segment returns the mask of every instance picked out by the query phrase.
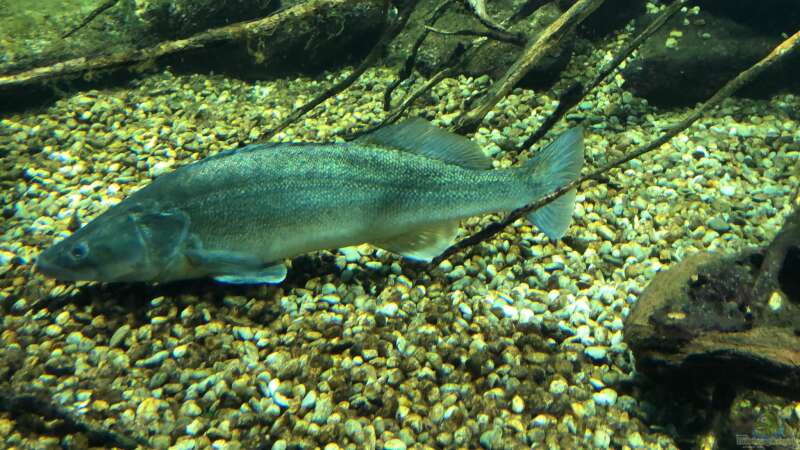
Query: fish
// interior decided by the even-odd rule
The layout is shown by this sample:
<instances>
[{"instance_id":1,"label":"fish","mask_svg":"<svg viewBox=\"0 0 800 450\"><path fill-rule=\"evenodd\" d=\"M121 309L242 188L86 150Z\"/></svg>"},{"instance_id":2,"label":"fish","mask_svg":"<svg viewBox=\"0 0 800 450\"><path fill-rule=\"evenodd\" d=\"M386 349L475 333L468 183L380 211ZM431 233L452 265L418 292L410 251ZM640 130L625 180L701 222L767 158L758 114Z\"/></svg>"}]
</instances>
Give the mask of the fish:
<instances>
[{"instance_id":1,"label":"fish","mask_svg":"<svg viewBox=\"0 0 800 450\"><path fill-rule=\"evenodd\" d=\"M431 261L454 243L462 219L483 214L515 210L577 179L583 164L583 133L580 127L569 129L519 167L493 169L492 161L471 139L437 128L423 119L415 118L384 127L350 142L253 144L213 155L163 174L38 255L35 269L45 276L64 281L133 282L162 282L207 277L229 284L277 284L287 277L286 260L306 253L367 243L413 260ZM574 211L575 188L527 216L551 240L564 236Z\"/></svg>"}]
</instances>

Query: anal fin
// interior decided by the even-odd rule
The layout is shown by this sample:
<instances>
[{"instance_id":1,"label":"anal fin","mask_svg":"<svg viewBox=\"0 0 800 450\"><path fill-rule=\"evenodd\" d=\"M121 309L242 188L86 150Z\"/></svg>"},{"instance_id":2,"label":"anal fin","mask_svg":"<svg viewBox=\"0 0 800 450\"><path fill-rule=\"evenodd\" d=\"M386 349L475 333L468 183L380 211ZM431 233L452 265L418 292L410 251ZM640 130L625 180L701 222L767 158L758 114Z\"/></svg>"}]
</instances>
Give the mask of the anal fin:
<instances>
[{"instance_id":1,"label":"anal fin","mask_svg":"<svg viewBox=\"0 0 800 450\"><path fill-rule=\"evenodd\" d=\"M387 240L372 242L373 245L403 256L410 259L428 262L443 252L453 244L458 230L458 221L448 221L425 227L415 229L406 233Z\"/></svg>"}]
</instances>

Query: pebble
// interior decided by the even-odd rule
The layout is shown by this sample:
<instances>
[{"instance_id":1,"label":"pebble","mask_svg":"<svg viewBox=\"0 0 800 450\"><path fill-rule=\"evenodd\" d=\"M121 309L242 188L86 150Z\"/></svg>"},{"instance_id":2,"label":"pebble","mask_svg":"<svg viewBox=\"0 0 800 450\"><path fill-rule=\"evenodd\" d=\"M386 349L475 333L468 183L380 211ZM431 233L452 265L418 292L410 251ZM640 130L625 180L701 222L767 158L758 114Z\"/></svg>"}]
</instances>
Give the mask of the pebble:
<instances>
[{"instance_id":1,"label":"pebble","mask_svg":"<svg viewBox=\"0 0 800 450\"><path fill-rule=\"evenodd\" d=\"M397 313L399 309L398 305L395 303L385 303L380 306L376 311L376 313L382 315L386 317L394 317Z\"/></svg>"},{"instance_id":2,"label":"pebble","mask_svg":"<svg viewBox=\"0 0 800 450\"><path fill-rule=\"evenodd\" d=\"M196 436L202 432L205 427L204 423L200 419L196 419L189 423L186 427L186 433L191 436Z\"/></svg>"},{"instance_id":3,"label":"pebble","mask_svg":"<svg viewBox=\"0 0 800 450\"><path fill-rule=\"evenodd\" d=\"M775 312L779 312L781 310L783 302L783 297L780 292L776 290L770 296L768 301L768 305L771 311Z\"/></svg>"},{"instance_id":4,"label":"pebble","mask_svg":"<svg viewBox=\"0 0 800 450\"><path fill-rule=\"evenodd\" d=\"M112 336L109 341L109 347L118 347L125 339L129 333L131 328L128 324L124 324L117 329Z\"/></svg>"},{"instance_id":5,"label":"pebble","mask_svg":"<svg viewBox=\"0 0 800 450\"><path fill-rule=\"evenodd\" d=\"M165 350L162 350L153 355L146 359L137 361L136 364L137 367L143 367L152 368L160 366L169 356L169 351Z\"/></svg>"},{"instance_id":6,"label":"pebble","mask_svg":"<svg viewBox=\"0 0 800 450\"><path fill-rule=\"evenodd\" d=\"M158 413L161 401L156 398L149 397L140 402L136 410L136 420L141 421L145 423L149 423L157 420L159 416Z\"/></svg>"},{"instance_id":7,"label":"pebble","mask_svg":"<svg viewBox=\"0 0 800 450\"><path fill-rule=\"evenodd\" d=\"M606 427L602 426L596 429L593 438L592 442L596 448L604 449L609 448L611 441L611 437Z\"/></svg>"},{"instance_id":8,"label":"pebble","mask_svg":"<svg viewBox=\"0 0 800 450\"><path fill-rule=\"evenodd\" d=\"M584 353L588 356L595 361L601 361L605 360L607 352L607 348L603 346L589 346L585 348Z\"/></svg>"},{"instance_id":9,"label":"pebble","mask_svg":"<svg viewBox=\"0 0 800 450\"><path fill-rule=\"evenodd\" d=\"M403 441L397 438L393 438L385 442L383 446L384 450L407 450L407 444Z\"/></svg>"},{"instance_id":10,"label":"pebble","mask_svg":"<svg viewBox=\"0 0 800 450\"><path fill-rule=\"evenodd\" d=\"M725 221L721 216L716 216L708 221L708 227L718 232L723 233L729 231L731 228L727 221Z\"/></svg>"},{"instance_id":11,"label":"pebble","mask_svg":"<svg viewBox=\"0 0 800 450\"><path fill-rule=\"evenodd\" d=\"M616 391L610 388L605 388L598 392L591 395L595 403L599 406L612 406L616 402L618 395Z\"/></svg>"},{"instance_id":12,"label":"pebble","mask_svg":"<svg viewBox=\"0 0 800 450\"><path fill-rule=\"evenodd\" d=\"M644 448L645 444L642 438L640 433L638 431L634 431L628 435L627 441L630 446L635 449L638 448Z\"/></svg>"},{"instance_id":13,"label":"pebble","mask_svg":"<svg viewBox=\"0 0 800 450\"><path fill-rule=\"evenodd\" d=\"M323 425L327 423L328 419L333 411L334 407L333 403L328 395L323 395L321 398L317 399L313 413L311 419L311 421L318 424Z\"/></svg>"},{"instance_id":14,"label":"pebble","mask_svg":"<svg viewBox=\"0 0 800 450\"><path fill-rule=\"evenodd\" d=\"M567 391L568 386L567 382L560 378L552 381L549 387L549 392L554 395L560 395Z\"/></svg>"},{"instance_id":15,"label":"pebble","mask_svg":"<svg viewBox=\"0 0 800 450\"><path fill-rule=\"evenodd\" d=\"M306 409L311 409L315 407L316 403L316 398L317 398L315 390L311 390L306 393L301 402L301 408Z\"/></svg>"},{"instance_id":16,"label":"pebble","mask_svg":"<svg viewBox=\"0 0 800 450\"><path fill-rule=\"evenodd\" d=\"M524 411L525 407L524 400L519 395L515 395L512 399L511 406L512 411L518 414L520 414Z\"/></svg>"},{"instance_id":17,"label":"pebble","mask_svg":"<svg viewBox=\"0 0 800 450\"><path fill-rule=\"evenodd\" d=\"M344 248L340 248L339 250L345 257L346 262L351 263L356 263L360 261L361 255L356 248L352 247L346 247Z\"/></svg>"},{"instance_id":18,"label":"pebble","mask_svg":"<svg viewBox=\"0 0 800 450\"><path fill-rule=\"evenodd\" d=\"M484 432L480 435L479 441L482 447L487 450L500 449L503 435L501 428L493 427L488 430Z\"/></svg>"}]
</instances>

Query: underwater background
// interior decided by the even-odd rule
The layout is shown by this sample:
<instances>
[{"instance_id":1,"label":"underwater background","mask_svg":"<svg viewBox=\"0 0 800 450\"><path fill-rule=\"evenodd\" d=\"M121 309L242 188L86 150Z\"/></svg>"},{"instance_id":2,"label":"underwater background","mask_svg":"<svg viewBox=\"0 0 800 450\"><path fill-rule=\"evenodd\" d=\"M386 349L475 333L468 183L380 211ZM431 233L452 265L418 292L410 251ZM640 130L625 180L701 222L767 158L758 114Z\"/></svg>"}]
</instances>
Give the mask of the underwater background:
<instances>
[{"instance_id":1,"label":"underwater background","mask_svg":"<svg viewBox=\"0 0 800 450\"><path fill-rule=\"evenodd\" d=\"M408 105L403 117L421 117L444 129L453 126L517 60L523 47L513 36L532 39L572 5L572 1L454 1L434 25L429 20L443 2L203 0L0 1L0 384L0 448L345 449L480 448L737 448L748 444L794 449L800 441L799 357L779 366L784 385L727 381L757 370L765 361L659 377L643 372L625 332L626 320L654 278L695 254L730 255L770 245L798 205L800 142L800 57L798 51L654 151L579 184L572 224L562 240L551 240L523 218L491 238L427 266L367 245L316 252L291 259L288 278L279 285L233 286L202 279L165 284L57 282L34 271L37 254L160 175L219 152L258 142L338 142L381 123L407 95L421 88L470 42L466 59ZM727 82L800 28L800 6L789 1L688 2L598 87L588 92L534 148L519 148L555 110L566 87L595 73L671 2L609 1L594 12L466 134L492 159L495 169L518 166L567 128L584 127L585 174L653 140ZM75 58L131 53L238 22L256 20L285 10L328 5L348 12L302 16L303 26L279 28L270 35L219 42L158 58L66 74L24 85L2 84L16 74ZM396 16L412 10L408 23L373 64L349 86L276 133L271 133L290 113L353 74ZM412 75L397 87L388 112L384 93L400 75L425 24L442 30L493 29L474 15L483 8L500 24L499 38L431 33L420 47ZM797 292L785 287L764 312L795 336ZM463 220L458 237L467 237L503 216L494 214ZM726 327L714 312L710 329L723 332L754 328L748 308L743 324ZM799 258L792 253L780 280L793 278ZM701 333L673 326L679 343Z\"/></svg>"}]
</instances>

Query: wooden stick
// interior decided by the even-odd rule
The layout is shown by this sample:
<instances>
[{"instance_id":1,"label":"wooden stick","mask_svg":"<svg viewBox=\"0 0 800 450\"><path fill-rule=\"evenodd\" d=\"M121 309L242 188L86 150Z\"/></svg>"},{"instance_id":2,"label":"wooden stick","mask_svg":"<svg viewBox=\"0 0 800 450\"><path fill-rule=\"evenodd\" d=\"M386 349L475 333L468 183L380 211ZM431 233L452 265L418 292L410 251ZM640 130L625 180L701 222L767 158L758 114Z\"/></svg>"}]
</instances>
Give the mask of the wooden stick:
<instances>
[{"instance_id":1,"label":"wooden stick","mask_svg":"<svg viewBox=\"0 0 800 450\"><path fill-rule=\"evenodd\" d=\"M394 90L405 80L411 76L417 57L420 48L425 39L430 32L426 27L417 38L408 57L405 62L403 67L398 75L387 88L384 94L384 100L383 107L385 111L391 110L392 97ZM446 11L449 6L453 4L454 0L445 0L435 8L426 21L426 25L433 25Z\"/></svg>"},{"instance_id":2,"label":"wooden stick","mask_svg":"<svg viewBox=\"0 0 800 450\"><path fill-rule=\"evenodd\" d=\"M384 32L379 40L373 47L368 55L354 71L343 80L335 84L310 101L294 110L278 125L258 138L261 141L266 141L298 119L331 97L343 91L351 85L370 67L374 64L383 53L386 46L404 27L416 4L416 0L406 3L406 8L397 20L390 26L386 26L386 23L391 2L384 0Z\"/></svg>"},{"instance_id":3,"label":"wooden stick","mask_svg":"<svg viewBox=\"0 0 800 450\"><path fill-rule=\"evenodd\" d=\"M351 14L362 14L365 8L379 8L383 0L372 0L355 2L348 0L310 0L262 19L234 24L209 30L184 39L165 42L149 48L94 57L82 57L9 75L0 76L0 89L17 87L28 84L84 73L89 71L109 69L155 59L164 56L189 50L202 48L212 44L242 39L252 35L268 36L283 26L289 29L304 29L326 19L341 21L343 16Z\"/></svg>"},{"instance_id":4,"label":"wooden stick","mask_svg":"<svg viewBox=\"0 0 800 450\"><path fill-rule=\"evenodd\" d=\"M473 132L483 118L502 98L506 96L517 83L545 56L561 42L562 38L571 32L576 25L580 23L602 4L605 0L579 0L540 34L537 38L529 43L518 60L511 66L503 77L495 82L489 90L483 102L456 121L455 130L462 134Z\"/></svg>"},{"instance_id":5,"label":"wooden stick","mask_svg":"<svg viewBox=\"0 0 800 450\"><path fill-rule=\"evenodd\" d=\"M482 37L521 46L525 44L525 40L524 35L520 34L505 33L501 33L491 29L485 31L468 29L456 30L442 30L431 26L425 25L427 30L441 35L460 36L465 36Z\"/></svg>"},{"instance_id":6,"label":"wooden stick","mask_svg":"<svg viewBox=\"0 0 800 450\"><path fill-rule=\"evenodd\" d=\"M96 8L89 14L76 26L61 36L62 38L66 38L72 35L79 30L87 25L98 16L115 5L119 0L106 0L105 2Z\"/></svg>"},{"instance_id":7,"label":"wooden stick","mask_svg":"<svg viewBox=\"0 0 800 450\"><path fill-rule=\"evenodd\" d=\"M513 211L500 221L491 223L476 233L459 241L433 260L432 264L436 265L444 259L459 251L491 238L520 218L535 210L544 206L569 191L576 188L583 182L597 177L616 167L656 149L687 128L708 111L718 105L725 99L755 78L767 68L783 58L793 50L800 46L800 30L780 44L761 60L732 79L720 89L708 100L694 109L684 118L672 126L661 136L655 140L604 166L599 168L556 190L528 205Z\"/></svg>"},{"instance_id":8,"label":"wooden stick","mask_svg":"<svg viewBox=\"0 0 800 450\"><path fill-rule=\"evenodd\" d=\"M53 402L46 393L36 394L31 393L19 394L14 394L6 382L0 392L0 410L6 411L14 415L29 413L41 417L45 420L57 419L63 421L70 433L78 432L87 434L90 439L101 442L103 446L133 449L141 447L146 448L150 447L149 442L142 437L134 434L128 435L98 426L82 414L74 412Z\"/></svg>"}]
</instances>

